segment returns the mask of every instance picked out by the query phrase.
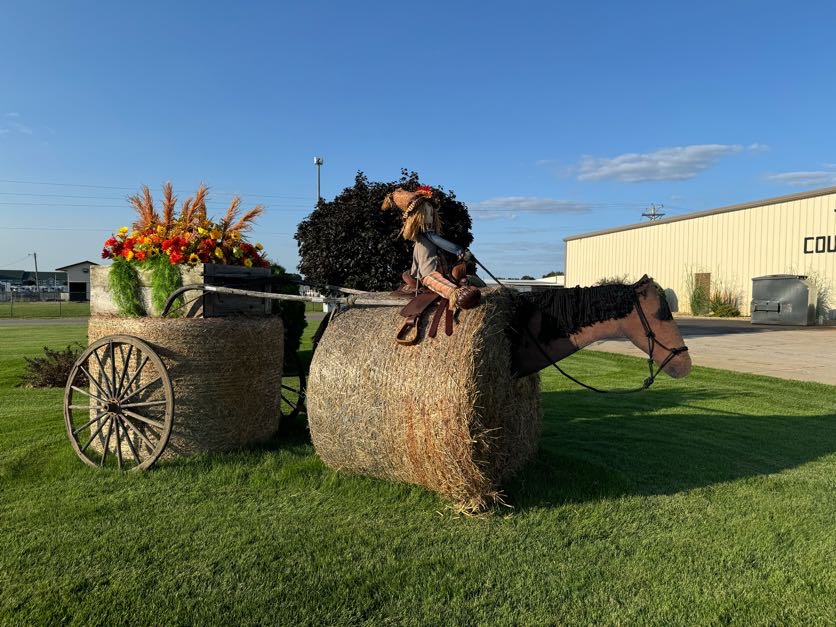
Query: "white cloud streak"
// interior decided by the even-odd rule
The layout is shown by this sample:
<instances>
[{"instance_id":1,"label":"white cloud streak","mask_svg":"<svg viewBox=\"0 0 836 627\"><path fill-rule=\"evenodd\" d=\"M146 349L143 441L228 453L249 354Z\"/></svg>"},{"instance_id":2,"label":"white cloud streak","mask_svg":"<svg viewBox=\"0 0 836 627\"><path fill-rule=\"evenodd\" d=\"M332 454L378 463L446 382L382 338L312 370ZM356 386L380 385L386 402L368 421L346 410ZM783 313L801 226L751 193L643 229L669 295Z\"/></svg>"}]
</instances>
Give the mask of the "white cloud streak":
<instances>
[{"instance_id":1,"label":"white cloud streak","mask_svg":"<svg viewBox=\"0 0 836 627\"><path fill-rule=\"evenodd\" d=\"M648 153L628 153L610 158L583 156L576 167L577 179L583 181L604 181L608 180L631 183L653 181L688 180L716 165L719 160L727 156L744 152L763 152L769 148L761 144L742 145L704 144L664 148Z\"/></svg>"},{"instance_id":2,"label":"white cloud streak","mask_svg":"<svg viewBox=\"0 0 836 627\"><path fill-rule=\"evenodd\" d=\"M766 176L766 180L797 186L809 187L810 186L821 186L836 185L836 165L828 164L824 167L834 168L829 170L805 171L793 171L773 174Z\"/></svg>"},{"instance_id":3,"label":"white cloud streak","mask_svg":"<svg viewBox=\"0 0 836 627\"><path fill-rule=\"evenodd\" d=\"M507 196L505 197L496 197L473 203L468 203L469 210L473 211L475 216L484 219L508 218L513 220L519 213L545 214L585 213L591 211L591 205L580 201L562 200L538 197L518 196Z\"/></svg>"}]
</instances>

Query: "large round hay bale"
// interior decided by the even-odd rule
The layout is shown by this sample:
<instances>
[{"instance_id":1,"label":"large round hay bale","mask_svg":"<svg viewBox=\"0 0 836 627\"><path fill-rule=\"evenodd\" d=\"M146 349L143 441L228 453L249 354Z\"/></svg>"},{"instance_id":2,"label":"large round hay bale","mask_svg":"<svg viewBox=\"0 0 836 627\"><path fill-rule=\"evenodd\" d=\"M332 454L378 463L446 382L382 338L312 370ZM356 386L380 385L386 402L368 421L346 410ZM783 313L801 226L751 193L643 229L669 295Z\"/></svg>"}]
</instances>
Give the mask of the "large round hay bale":
<instances>
[{"instance_id":1,"label":"large round hay bale","mask_svg":"<svg viewBox=\"0 0 836 627\"><path fill-rule=\"evenodd\" d=\"M426 337L428 323L424 322L419 344L409 347L396 345L395 337L403 320L397 307L351 308L332 319L315 353L308 381L307 406L311 435L318 455L332 468L422 485L448 497L463 511L476 512L500 496L500 484L532 456L537 444L541 418L539 375L513 380L510 374L510 343L505 333L512 313L513 294L505 290L484 291L484 304L475 309L461 312L452 336L446 336L441 327L436 338Z\"/></svg>"},{"instance_id":2,"label":"large round hay bale","mask_svg":"<svg viewBox=\"0 0 836 627\"><path fill-rule=\"evenodd\" d=\"M126 318L107 316L92 316L88 324L88 338L91 343L100 338L118 334L135 336L150 344L162 359L171 380L175 401L174 424L169 441L162 458L206 452L222 452L246 447L269 439L278 430L283 354L283 331L281 318L194 318L168 319L148 317Z\"/></svg>"}]
</instances>

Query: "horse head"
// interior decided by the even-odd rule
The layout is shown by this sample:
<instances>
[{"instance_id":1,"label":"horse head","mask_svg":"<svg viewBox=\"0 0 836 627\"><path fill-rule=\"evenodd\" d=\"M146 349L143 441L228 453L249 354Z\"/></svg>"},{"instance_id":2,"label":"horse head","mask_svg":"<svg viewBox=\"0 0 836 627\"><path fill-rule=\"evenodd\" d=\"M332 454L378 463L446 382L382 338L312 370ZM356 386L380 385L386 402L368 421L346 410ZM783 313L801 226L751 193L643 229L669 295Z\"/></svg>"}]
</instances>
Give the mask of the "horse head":
<instances>
[{"instance_id":1,"label":"horse head","mask_svg":"<svg viewBox=\"0 0 836 627\"><path fill-rule=\"evenodd\" d=\"M632 286L635 294L635 306L630 314L619 320L620 331L642 350L665 372L673 378L684 377L691 371L691 359L675 321L663 290L649 276L645 275Z\"/></svg>"},{"instance_id":2,"label":"horse head","mask_svg":"<svg viewBox=\"0 0 836 627\"><path fill-rule=\"evenodd\" d=\"M663 291L646 275L633 285L613 284L590 287L579 287L521 294L509 334L512 346L512 370L516 376L524 376L542 369L599 340L616 337L626 337L647 354L663 371L675 378L686 376L691 369L691 362Z\"/></svg>"}]
</instances>

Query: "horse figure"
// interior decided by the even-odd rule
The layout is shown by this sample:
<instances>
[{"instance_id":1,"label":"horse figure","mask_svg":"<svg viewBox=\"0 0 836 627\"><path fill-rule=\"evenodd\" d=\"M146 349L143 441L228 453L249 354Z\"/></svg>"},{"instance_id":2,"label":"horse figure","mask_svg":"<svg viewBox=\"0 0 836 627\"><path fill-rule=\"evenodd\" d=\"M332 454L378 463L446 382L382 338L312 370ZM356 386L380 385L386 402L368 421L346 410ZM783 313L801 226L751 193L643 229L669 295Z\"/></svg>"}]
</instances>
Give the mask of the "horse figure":
<instances>
[{"instance_id":1,"label":"horse figure","mask_svg":"<svg viewBox=\"0 0 836 627\"><path fill-rule=\"evenodd\" d=\"M652 279L646 275L634 284L610 284L592 287L579 287L521 294L509 333L512 345L512 372L514 377L521 377L538 371L569 356L596 341L608 338L625 336L648 355L651 374L642 387L648 387L660 370L677 379L688 374L691 368L691 360L663 292ZM658 368L656 374L652 372L654 361Z\"/></svg>"}]
</instances>

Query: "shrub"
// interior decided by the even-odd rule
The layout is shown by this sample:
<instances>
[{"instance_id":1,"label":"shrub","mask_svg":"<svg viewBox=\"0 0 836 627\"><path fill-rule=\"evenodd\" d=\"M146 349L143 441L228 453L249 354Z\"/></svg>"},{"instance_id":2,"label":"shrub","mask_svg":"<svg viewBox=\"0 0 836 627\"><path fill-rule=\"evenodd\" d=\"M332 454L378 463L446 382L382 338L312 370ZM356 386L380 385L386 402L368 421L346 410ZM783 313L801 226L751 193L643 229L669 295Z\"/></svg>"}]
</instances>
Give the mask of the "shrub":
<instances>
[{"instance_id":1,"label":"shrub","mask_svg":"<svg viewBox=\"0 0 836 627\"><path fill-rule=\"evenodd\" d=\"M604 277L598 280L595 284L596 286L600 286L616 284L627 284L629 275L625 274L620 276L617 275L612 277Z\"/></svg>"},{"instance_id":2,"label":"shrub","mask_svg":"<svg viewBox=\"0 0 836 627\"><path fill-rule=\"evenodd\" d=\"M84 347L80 344L76 343L67 346L64 350L54 350L44 347L45 356L33 358L25 357L26 367L20 383L20 387L63 387L68 379L73 365L77 360Z\"/></svg>"},{"instance_id":3,"label":"shrub","mask_svg":"<svg viewBox=\"0 0 836 627\"><path fill-rule=\"evenodd\" d=\"M737 293L729 289L719 289L712 293L708 303L708 307L711 314L718 317L740 317L739 302L739 297Z\"/></svg>"}]
</instances>

